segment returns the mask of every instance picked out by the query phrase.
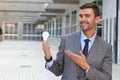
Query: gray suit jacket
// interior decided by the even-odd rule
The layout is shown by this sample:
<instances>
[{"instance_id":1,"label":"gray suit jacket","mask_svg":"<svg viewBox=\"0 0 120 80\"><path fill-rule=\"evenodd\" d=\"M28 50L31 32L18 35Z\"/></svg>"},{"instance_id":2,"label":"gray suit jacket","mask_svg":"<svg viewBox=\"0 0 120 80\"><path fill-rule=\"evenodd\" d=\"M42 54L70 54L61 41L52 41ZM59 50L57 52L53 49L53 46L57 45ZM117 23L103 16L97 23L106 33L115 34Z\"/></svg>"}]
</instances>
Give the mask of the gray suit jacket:
<instances>
[{"instance_id":1,"label":"gray suit jacket","mask_svg":"<svg viewBox=\"0 0 120 80\"><path fill-rule=\"evenodd\" d=\"M68 55L63 52L66 50L70 50L74 53L79 55L79 53L81 49L80 36L80 32L75 32L77 33L73 33L69 35L65 36L62 37L61 40L58 53L57 54L56 60L54 60L53 65L49 68L47 68L57 76L62 75L62 79L60 80L112 80L112 46L106 42L101 39L100 37L96 36L95 40L88 54L87 61L90 66L90 67L86 75L84 75L84 72L86 72L82 69L75 63L73 61Z\"/></svg>"}]
</instances>

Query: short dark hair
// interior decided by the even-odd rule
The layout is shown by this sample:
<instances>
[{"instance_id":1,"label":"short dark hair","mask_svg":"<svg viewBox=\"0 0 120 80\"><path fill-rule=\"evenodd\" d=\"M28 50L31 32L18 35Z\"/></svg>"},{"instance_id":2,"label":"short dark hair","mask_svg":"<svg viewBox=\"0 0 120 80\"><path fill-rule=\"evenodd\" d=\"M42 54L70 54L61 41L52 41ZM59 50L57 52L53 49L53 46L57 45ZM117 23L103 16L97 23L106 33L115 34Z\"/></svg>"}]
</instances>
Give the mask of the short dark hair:
<instances>
[{"instance_id":1,"label":"short dark hair","mask_svg":"<svg viewBox=\"0 0 120 80\"><path fill-rule=\"evenodd\" d=\"M100 16L100 11L98 7L95 3L85 3L84 5L80 6L80 9L92 8L94 12L95 16L96 18L96 16Z\"/></svg>"}]
</instances>

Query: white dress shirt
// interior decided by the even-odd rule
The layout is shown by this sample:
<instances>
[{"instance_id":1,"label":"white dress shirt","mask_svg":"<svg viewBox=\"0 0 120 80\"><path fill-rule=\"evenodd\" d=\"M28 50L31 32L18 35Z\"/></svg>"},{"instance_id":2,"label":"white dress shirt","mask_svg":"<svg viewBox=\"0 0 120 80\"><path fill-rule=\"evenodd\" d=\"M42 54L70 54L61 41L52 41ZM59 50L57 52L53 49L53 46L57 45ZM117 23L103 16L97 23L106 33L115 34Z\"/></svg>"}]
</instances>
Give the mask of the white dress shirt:
<instances>
[{"instance_id":1,"label":"white dress shirt","mask_svg":"<svg viewBox=\"0 0 120 80\"><path fill-rule=\"evenodd\" d=\"M83 32L82 30L81 33L81 38L80 36L81 41L80 39L81 42L82 52L85 45L85 41L83 40L87 39L91 40L89 42L89 47L88 45L89 49L88 47L88 54L89 52L89 51L93 44L96 36L96 32L91 38L87 38Z\"/></svg>"}]
</instances>

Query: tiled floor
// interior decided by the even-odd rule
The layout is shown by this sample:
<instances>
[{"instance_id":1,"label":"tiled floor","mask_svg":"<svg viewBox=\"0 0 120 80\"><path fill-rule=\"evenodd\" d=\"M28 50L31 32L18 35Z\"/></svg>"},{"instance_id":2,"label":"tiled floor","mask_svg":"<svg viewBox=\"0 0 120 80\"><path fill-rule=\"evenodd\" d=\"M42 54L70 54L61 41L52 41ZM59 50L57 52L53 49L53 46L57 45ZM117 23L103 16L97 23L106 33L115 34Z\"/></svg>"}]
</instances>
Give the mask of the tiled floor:
<instances>
[{"instance_id":1,"label":"tiled floor","mask_svg":"<svg viewBox=\"0 0 120 80\"><path fill-rule=\"evenodd\" d=\"M44 66L45 62L43 52L41 50L41 42L23 41L2 41L4 42L0 42L0 80L60 80L59 78L61 77L56 77L47 70L46 70Z\"/></svg>"},{"instance_id":2,"label":"tiled floor","mask_svg":"<svg viewBox=\"0 0 120 80\"><path fill-rule=\"evenodd\" d=\"M4 42L0 42L0 80L60 80L61 77L57 77L53 74L47 70L46 70L44 66L45 64L44 56L42 51L41 42L31 41L2 41ZM120 65L113 64L113 80L117 80L120 79L119 75L120 73ZM57 51L57 49L56 45L52 45L51 43L51 46L53 58L55 58L55 57Z\"/></svg>"}]
</instances>

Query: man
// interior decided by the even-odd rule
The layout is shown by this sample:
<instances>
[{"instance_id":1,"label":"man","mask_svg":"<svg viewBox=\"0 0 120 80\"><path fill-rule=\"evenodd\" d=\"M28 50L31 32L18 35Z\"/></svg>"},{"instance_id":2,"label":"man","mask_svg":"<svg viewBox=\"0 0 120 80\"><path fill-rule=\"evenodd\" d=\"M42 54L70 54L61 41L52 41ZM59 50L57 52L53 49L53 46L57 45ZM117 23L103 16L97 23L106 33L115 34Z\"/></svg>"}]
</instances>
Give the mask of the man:
<instances>
[{"instance_id":1,"label":"man","mask_svg":"<svg viewBox=\"0 0 120 80\"><path fill-rule=\"evenodd\" d=\"M50 70L52 72L57 76L62 75L62 79L60 80L112 80L112 46L108 43L102 40L96 33L96 25L99 21L100 19L98 6L96 4L92 3L86 3L80 7L79 20L81 31L79 32L73 33L62 37L61 40L58 53L57 54L56 60L53 60L51 55L49 43L45 41L44 40L42 44L43 46L43 50L45 54L46 64L46 68Z\"/></svg>"}]
</instances>

